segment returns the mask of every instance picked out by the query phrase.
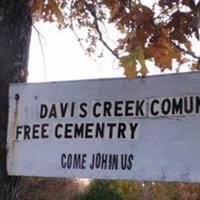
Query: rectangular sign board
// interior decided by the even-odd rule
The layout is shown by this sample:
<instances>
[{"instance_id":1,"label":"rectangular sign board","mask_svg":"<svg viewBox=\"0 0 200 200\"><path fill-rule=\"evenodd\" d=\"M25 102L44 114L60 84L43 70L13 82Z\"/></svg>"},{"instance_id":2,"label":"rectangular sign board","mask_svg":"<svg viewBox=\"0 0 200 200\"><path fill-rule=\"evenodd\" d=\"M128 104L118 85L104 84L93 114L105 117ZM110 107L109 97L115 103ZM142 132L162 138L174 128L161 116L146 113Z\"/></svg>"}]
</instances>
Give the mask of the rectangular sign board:
<instances>
[{"instance_id":1,"label":"rectangular sign board","mask_svg":"<svg viewBox=\"0 0 200 200\"><path fill-rule=\"evenodd\" d=\"M56 177L68 177L114 179L154 180L167 181L200 182L200 73L186 73L148 77L144 79L140 78L132 80L122 79L89 80L31 84L17 84L11 85L9 93L9 120L7 144L8 151L7 158L7 170L10 175Z\"/></svg>"}]
</instances>

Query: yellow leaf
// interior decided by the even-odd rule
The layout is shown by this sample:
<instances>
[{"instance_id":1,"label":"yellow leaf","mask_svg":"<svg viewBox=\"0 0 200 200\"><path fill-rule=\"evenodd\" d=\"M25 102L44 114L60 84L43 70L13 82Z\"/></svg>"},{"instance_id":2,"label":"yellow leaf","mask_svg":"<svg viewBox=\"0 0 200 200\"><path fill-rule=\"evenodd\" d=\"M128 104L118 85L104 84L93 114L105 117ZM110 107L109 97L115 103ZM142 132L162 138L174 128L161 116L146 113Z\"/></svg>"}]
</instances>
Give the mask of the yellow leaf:
<instances>
[{"instance_id":1,"label":"yellow leaf","mask_svg":"<svg viewBox=\"0 0 200 200\"><path fill-rule=\"evenodd\" d=\"M148 70L146 66L145 60L144 49L140 47L137 47L134 51L135 57L136 59L139 63L141 67L139 71L142 75L142 76L146 76L148 72Z\"/></svg>"},{"instance_id":2,"label":"yellow leaf","mask_svg":"<svg viewBox=\"0 0 200 200\"><path fill-rule=\"evenodd\" d=\"M145 57L143 48L139 47L137 47L133 52L126 56L124 56L120 58L120 62L125 71L124 72L127 78L132 79L130 78L135 78L138 74L139 72L142 76L146 76L148 72L148 70L145 63ZM137 71L136 65L137 67L137 61L140 65L140 69L141 70Z\"/></svg>"},{"instance_id":3,"label":"yellow leaf","mask_svg":"<svg viewBox=\"0 0 200 200\"><path fill-rule=\"evenodd\" d=\"M63 16L60 8L59 7L58 2L55 0L50 0L49 3L50 8L53 12L54 13L58 23L61 24L63 23Z\"/></svg>"},{"instance_id":4,"label":"yellow leaf","mask_svg":"<svg viewBox=\"0 0 200 200\"><path fill-rule=\"evenodd\" d=\"M137 64L136 61L134 53L129 54L128 56L124 56L120 58L120 62L123 68L124 68L124 72L125 76L129 79L135 78L137 76L136 65Z\"/></svg>"}]
</instances>

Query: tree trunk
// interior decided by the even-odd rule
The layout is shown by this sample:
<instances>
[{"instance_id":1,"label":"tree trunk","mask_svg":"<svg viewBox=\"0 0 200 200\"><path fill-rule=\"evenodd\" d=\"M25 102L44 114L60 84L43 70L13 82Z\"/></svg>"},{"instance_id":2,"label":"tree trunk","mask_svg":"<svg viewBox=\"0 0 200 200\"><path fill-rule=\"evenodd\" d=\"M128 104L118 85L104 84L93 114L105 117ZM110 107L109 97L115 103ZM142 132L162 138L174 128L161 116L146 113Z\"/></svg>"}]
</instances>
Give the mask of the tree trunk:
<instances>
[{"instance_id":1,"label":"tree trunk","mask_svg":"<svg viewBox=\"0 0 200 200\"><path fill-rule=\"evenodd\" d=\"M19 191L18 187L20 178L16 177L8 176L6 169L6 141L7 135L8 113L8 89L10 83L22 82L26 81L27 75L28 56L31 32L32 21L31 18L31 11L28 2L30 0L0 0L0 199L5 200L19 200Z\"/></svg>"}]
</instances>

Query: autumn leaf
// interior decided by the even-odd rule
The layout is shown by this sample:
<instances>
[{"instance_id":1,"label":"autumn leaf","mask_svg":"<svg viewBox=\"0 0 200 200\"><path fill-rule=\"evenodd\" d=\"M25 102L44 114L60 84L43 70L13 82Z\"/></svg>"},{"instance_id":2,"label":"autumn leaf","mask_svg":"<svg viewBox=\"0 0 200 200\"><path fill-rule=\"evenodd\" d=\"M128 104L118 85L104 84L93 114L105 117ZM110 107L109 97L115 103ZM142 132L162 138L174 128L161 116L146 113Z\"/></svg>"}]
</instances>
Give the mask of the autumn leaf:
<instances>
[{"instance_id":1,"label":"autumn leaf","mask_svg":"<svg viewBox=\"0 0 200 200\"><path fill-rule=\"evenodd\" d=\"M145 63L145 58L144 51L141 47L137 47L132 53L126 56L124 56L120 58L120 62L125 71L124 72L125 76L130 79L133 78L135 78L138 74L139 72L142 76L146 76L148 72L148 70ZM136 69L138 63L140 65L140 69L138 70Z\"/></svg>"},{"instance_id":2,"label":"autumn leaf","mask_svg":"<svg viewBox=\"0 0 200 200\"><path fill-rule=\"evenodd\" d=\"M145 49L145 55L149 58L154 58L155 62L155 63L162 71L166 69L172 69L172 63L173 59L177 59L175 60L179 61L181 60L181 53L172 43L169 38L165 37L163 37L159 39L157 43L155 43L151 46Z\"/></svg>"},{"instance_id":3,"label":"autumn leaf","mask_svg":"<svg viewBox=\"0 0 200 200\"><path fill-rule=\"evenodd\" d=\"M139 47L137 47L134 52L136 60L139 62L140 66L140 70L137 72L142 73L140 74L144 77L147 75L148 71L145 61L145 57L143 48Z\"/></svg>"},{"instance_id":4,"label":"autumn leaf","mask_svg":"<svg viewBox=\"0 0 200 200\"><path fill-rule=\"evenodd\" d=\"M194 1L190 0L182 0L182 4L187 6L191 8L192 10L195 6L195 5Z\"/></svg>"},{"instance_id":5,"label":"autumn leaf","mask_svg":"<svg viewBox=\"0 0 200 200\"><path fill-rule=\"evenodd\" d=\"M186 13L178 11L171 16L171 20L168 24L167 27L171 30L170 35L171 39L177 40L177 41L181 43L185 43L187 41L187 37L185 36L189 36L191 34L190 25L192 20L192 16L191 13Z\"/></svg>"},{"instance_id":6,"label":"autumn leaf","mask_svg":"<svg viewBox=\"0 0 200 200\"><path fill-rule=\"evenodd\" d=\"M31 9L33 17L33 21L39 21L41 16L42 10L42 0L35 0L33 4Z\"/></svg>"},{"instance_id":7,"label":"autumn leaf","mask_svg":"<svg viewBox=\"0 0 200 200\"><path fill-rule=\"evenodd\" d=\"M63 17L61 9L60 9L58 4L56 0L50 0L49 2L49 6L50 8L53 12L54 13L57 20L58 24L62 24L63 22Z\"/></svg>"},{"instance_id":8,"label":"autumn leaf","mask_svg":"<svg viewBox=\"0 0 200 200\"><path fill-rule=\"evenodd\" d=\"M136 65L137 63L135 57L134 52L128 55L129 56L124 56L120 58L120 63L124 69L124 75L129 79L131 79L137 77Z\"/></svg>"},{"instance_id":9,"label":"autumn leaf","mask_svg":"<svg viewBox=\"0 0 200 200\"><path fill-rule=\"evenodd\" d=\"M190 71L193 71L200 70L200 63L193 63L190 69L192 70Z\"/></svg>"},{"instance_id":10,"label":"autumn leaf","mask_svg":"<svg viewBox=\"0 0 200 200\"><path fill-rule=\"evenodd\" d=\"M179 0L169 0L171 1L167 0L159 0L159 6L164 7L165 6L169 6L167 7L171 8L175 5L173 4L177 4Z\"/></svg>"}]
</instances>

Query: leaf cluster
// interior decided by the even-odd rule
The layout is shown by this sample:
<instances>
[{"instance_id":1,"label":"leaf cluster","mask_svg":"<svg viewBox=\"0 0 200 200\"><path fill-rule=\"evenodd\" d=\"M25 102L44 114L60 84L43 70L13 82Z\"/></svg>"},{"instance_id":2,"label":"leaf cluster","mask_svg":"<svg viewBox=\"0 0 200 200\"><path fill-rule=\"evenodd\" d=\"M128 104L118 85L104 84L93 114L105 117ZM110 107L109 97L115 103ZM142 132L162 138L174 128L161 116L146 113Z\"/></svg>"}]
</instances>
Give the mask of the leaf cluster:
<instances>
[{"instance_id":1,"label":"leaf cluster","mask_svg":"<svg viewBox=\"0 0 200 200\"><path fill-rule=\"evenodd\" d=\"M200 56L194 51L194 45L198 45L200 38L199 32L200 22L200 3L193 0L157 0L152 6L148 1L132 0L44 0L36 0L32 7L33 16L36 21L40 20L52 22L57 22L59 28L68 28L72 29L81 45L89 55L95 53L100 42L118 59L120 64L124 69L124 74L129 78L133 78L139 75L146 76L148 72L147 61L152 61L161 71L172 70L175 65L177 69L187 65L192 70L200 70ZM112 31L119 32L118 37L112 39ZM110 24L114 25L111 32L106 27Z\"/></svg>"}]
</instances>

